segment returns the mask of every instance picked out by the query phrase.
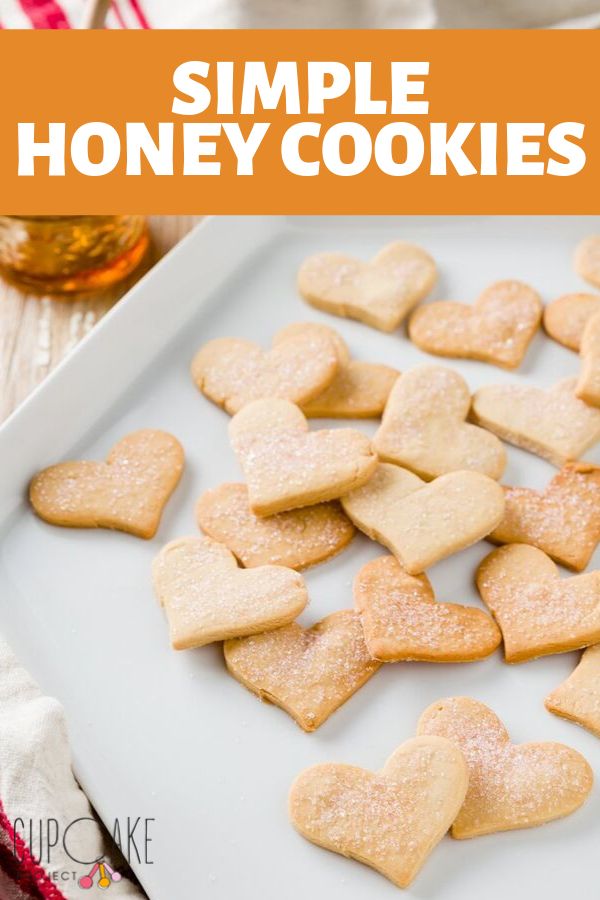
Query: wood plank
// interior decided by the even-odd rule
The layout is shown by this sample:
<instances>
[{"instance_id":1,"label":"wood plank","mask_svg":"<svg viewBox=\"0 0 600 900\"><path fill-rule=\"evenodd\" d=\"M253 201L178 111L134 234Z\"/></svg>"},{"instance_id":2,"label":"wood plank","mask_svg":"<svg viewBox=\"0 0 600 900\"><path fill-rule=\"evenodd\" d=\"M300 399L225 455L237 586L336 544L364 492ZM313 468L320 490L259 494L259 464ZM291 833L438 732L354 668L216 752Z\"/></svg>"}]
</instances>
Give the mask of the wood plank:
<instances>
[{"instance_id":1,"label":"wood plank","mask_svg":"<svg viewBox=\"0 0 600 900\"><path fill-rule=\"evenodd\" d=\"M0 422L4 420L100 320L105 313L115 304L149 266L153 264L181 239L201 218L196 216L162 216L149 218L152 246L147 265L117 286L99 293L78 295L70 299L43 297L24 293L0 280Z\"/></svg>"}]
</instances>

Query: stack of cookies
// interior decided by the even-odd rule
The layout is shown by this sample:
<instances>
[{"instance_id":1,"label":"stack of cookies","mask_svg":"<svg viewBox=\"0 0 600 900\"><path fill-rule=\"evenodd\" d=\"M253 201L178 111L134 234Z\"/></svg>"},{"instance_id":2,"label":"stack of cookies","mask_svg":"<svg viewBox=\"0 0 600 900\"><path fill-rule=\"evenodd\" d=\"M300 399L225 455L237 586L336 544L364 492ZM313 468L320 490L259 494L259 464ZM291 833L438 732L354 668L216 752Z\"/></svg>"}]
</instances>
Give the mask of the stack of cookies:
<instances>
[{"instance_id":1,"label":"stack of cookies","mask_svg":"<svg viewBox=\"0 0 600 900\"><path fill-rule=\"evenodd\" d=\"M422 248L396 241L368 263L328 252L306 260L297 276L300 293L315 308L391 333L408 317L409 339L427 355L478 360L508 369L518 368L542 322L549 336L581 353L581 372L547 390L518 382L483 386L473 394L457 370L430 361L402 373L381 362L356 360L341 335L323 322L292 323L274 335L270 349L241 338L219 338L201 347L192 361L191 374L200 392L230 415L229 440L244 482L215 485L196 501L196 521L203 535L176 539L163 547L153 563L154 586L168 621L172 647L182 651L221 641L228 671L252 692L285 710L307 733L316 730L387 662L471 663L493 654L501 644L507 664L587 647L577 670L545 700L547 708L600 734L600 571L585 571L600 538L600 468L578 460L600 437L600 294L570 294L545 306L529 285L509 280L490 285L471 305L444 300L419 305L436 283L436 263ZM397 748L379 773L339 764L317 765L299 775L290 792L290 818L300 833L315 843L373 866L402 888L410 883L435 845L450 828L455 839L540 824L577 810L592 789L592 772L579 752L557 743L512 744L502 723L488 707L465 696L437 701L422 714L415 737ZM36 514L53 525L114 528L150 539L184 468L183 450L175 438L165 432L146 430L127 435L103 462L75 461L52 466L32 478L29 495ZM301 571L350 550L357 529L387 551L355 571L353 604L305 628L295 621L310 600ZM436 598L426 569L484 538L500 546L485 557L474 575L483 606L479 609ZM505 441L545 458L559 469L543 491L499 485L506 466ZM600 287L600 239L589 239L577 250L577 271ZM372 438L356 427L309 428L309 419L381 419ZM576 573L564 578L558 564Z\"/></svg>"}]
</instances>

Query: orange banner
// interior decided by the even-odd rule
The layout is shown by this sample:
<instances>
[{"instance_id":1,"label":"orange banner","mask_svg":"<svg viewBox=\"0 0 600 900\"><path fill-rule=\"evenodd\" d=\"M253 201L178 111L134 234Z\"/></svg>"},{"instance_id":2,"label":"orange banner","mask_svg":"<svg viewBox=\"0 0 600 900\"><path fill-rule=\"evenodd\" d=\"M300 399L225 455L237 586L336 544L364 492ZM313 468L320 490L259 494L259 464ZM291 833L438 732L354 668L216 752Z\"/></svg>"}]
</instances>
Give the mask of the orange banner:
<instances>
[{"instance_id":1,"label":"orange banner","mask_svg":"<svg viewBox=\"0 0 600 900\"><path fill-rule=\"evenodd\" d=\"M600 116L597 95L600 32L414 31L221 31L91 32L0 32L0 209L5 214L203 213L340 214L443 213L596 214L600 206Z\"/></svg>"}]
</instances>

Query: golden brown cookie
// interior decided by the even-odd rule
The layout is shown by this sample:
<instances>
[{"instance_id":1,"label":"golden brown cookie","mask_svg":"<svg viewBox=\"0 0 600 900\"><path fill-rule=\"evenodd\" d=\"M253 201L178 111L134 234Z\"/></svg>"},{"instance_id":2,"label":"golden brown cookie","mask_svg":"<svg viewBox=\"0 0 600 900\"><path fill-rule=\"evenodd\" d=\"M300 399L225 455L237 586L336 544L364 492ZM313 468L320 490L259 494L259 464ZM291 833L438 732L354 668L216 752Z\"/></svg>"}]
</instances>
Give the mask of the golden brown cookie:
<instances>
[{"instance_id":1,"label":"golden brown cookie","mask_svg":"<svg viewBox=\"0 0 600 900\"><path fill-rule=\"evenodd\" d=\"M600 236L594 235L582 240L575 251L574 264L576 273L596 287L600 287Z\"/></svg>"},{"instance_id":2,"label":"golden brown cookie","mask_svg":"<svg viewBox=\"0 0 600 900\"><path fill-rule=\"evenodd\" d=\"M465 421L471 407L471 397L467 384L457 371L441 366L423 365L408 371L398 379L389 397L380 427L373 439L373 445L380 459L408 468L427 480L452 471L461 470L478 471L495 479L501 478L506 462L506 453L500 440L488 431Z\"/></svg>"},{"instance_id":3,"label":"golden brown cookie","mask_svg":"<svg viewBox=\"0 0 600 900\"><path fill-rule=\"evenodd\" d=\"M473 399L472 418L479 424L487 428L506 441L545 458L558 467L577 459L600 439L600 411L589 406L574 395L575 379L567 379L556 384L547 390L524 384L485 385L476 392Z\"/></svg>"},{"instance_id":4,"label":"golden brown cookie","mask_svg":"<svg viewBox=\"0 0 600 900\"><path fill-rule=\"evenodd\" d=\"M314 766L300 773L291 787L289 799L289 810L292 823L302 836L320 846L363 863L377 870L399 887L406 887L413 881L431 852L450 827L464 801L468 783L467 768L462 754L455 744L438 737L420 737L408 741L396 749L381 771L375 773L351 765L328 763Z\"/></svg>"},{"instance_id":5,"label":"golden brown cookie","mask_svg":"<svg viewBox=\"0 0 600 900\"><path fill-rule=\"evenodd\" d=\"M513 744L505 727L493 711L483 703L467 697L455 697L437 701L426 709L419 721L418 734L444 737L454 742L463 752L469 771L469 784L465 801L452 827L452 836L461 839L507 830L537 826L572 813L584 803L592 788L593 773L586 760L576 751L562 744L553 742Z\"/></svg>"},{"instance_id":6,"label":"golden brown cookie","mask_svg":"<svg viewBox=\"0 0 600 900\"><path fill-rule=\"evenodd\" d=\"M440 301L422 306L412 314L409 324L409 337L418 347L426 352L447 357L475 359L511 369L519 366L540 323L542 314L542 305L539 296L532 288L518 281L510 280L495 283L486 289L472 306L450 301Z\"/></svg>"},{"instance_id":7,"label":"golden brown cookie","mask_svg":"<svg viewBox=\"0 0 600 900\"><path fill-rule=\"evenodd\" d=\"M567 463L542 491L521 487L505 487L505 515L498 526L489 536L490 540L499 543L523 543L536 546L561 564L576 571L585 569L600 539L600 467L587 463Z\"/></svg>"},{"instance_id":8,"label":"golden brown cookie","mask_svg":"<svg viewBox=\"0 0 600 900\"><path fill-rule=\"evenodd\" d=\"M354 583L355 605L361 619L366 644L372 657L385 662L408 660L419 660L431 662L469 662L489 656L500 645L501 635L492 618L480 609L451 603L436 603L432 587L426 575L408 575L393 556L384 556L368 562L359 570Z\"/></svg>"},{"instance_id":9,"label":"golden brown cookie","mask_svg":"<svg viewBox=\"0 0 600 900\"><path fill-rule=\"evenodd\" d=\"M357 527L374 540L378 541L392 551L408 574L419 574L436 562L480 540L496 527L503 515L504 497L502 489L495 481L477 472L462 471L449 473L427 483L408 470L386 463L380 463L373 477L364 487L353 491L341 499L344 510Z\"/></svg>"},{"instance_id":10,"label":"golden brown cookie","mask_svg":"<svg viewBox=\"0 0 600 900\"><path fill-rule=\"evenodd\" d=\"M349 544L356 532L353 525L336 502L329 502L277 514L273 516L260 518L254 515L249 508L248 490L244 484L229 483L205 492L196 505L196 516L199 527L209 536L227 546L244 566L281 565L300 570L324 561L337 554Z\"/></svg>"},{"instance_id":11,"label":"golden brown cookie","mask_svg":"<svg viewBox=\"0 0 600 900\"><path fill-rule=\"evenodd\" d=\"M298 407L284 400L258 400L246 406L231 420L229 430L232 446L239 460L247 482L251 510L260 517L337 498L363 484L370 478L377 465L377 458L366 435L356 430L347 428L309 432L306 419Z\"/></svg>"},{"instance_id":12,"label":"golden brown cookie","mask_svg":"<svg viewBox=\"0 0 600 900\"><path fill-rule=\"evenodd\" d=\"M385 246L368 264L340 253L319 253L306 260L298 272L298 287L301 295L314 307L339 316L356 319L385 332L394 331L412 308L432 290L437 277L435 263L428 253L419 247L402 241Z\"/></svg>"},{"instance_id":13,"label":"golden brown cookie","mask_svg":"<svg viewBox=\"0 0 600 900\"><path fill-rule=\"evenodd\" d=\"M302 611L309 600L302 576L290 569L280 566L264 566L248 569L239 568L233 554L223 545L208 538L188 537L175 540L163 547L153 564L153 579L156 594L167 615L172 647L177 650L199 647L212 642L276 629L293 621Z\"/></svg>"},{"instance_id":14,"label":"golden brown cookie","mask_svg":"<svg viewBox=\"0 0 600 900\"><path fill-rule=\"evenodd\" d=\"M381 664L372 659L366 647L359 618L353 610L342 610L328 616L309 629L305 629L295 622L275 631L224 642L224 653L227 666L232 675L258 696L282 708L307 732L314 731L337 709L368 681Z\"/></svg>"},{"instance_id":15,"label":"golden brown cookie","mask_svg":"<svg viewBox=\"0 0 600 900\"><path fill-rule=\"evenodd\" d=\"M600 644L586 648L574 672L545 699L545 707L551 712L578 724L600 737Z\"/></svg>"},{"instance_id":16,"label":"golden brown cookie","mask_svg":"<svg viewBox=\"0 0 600 900\"><path fill-rule=\"evenodd\" d=\"M161 431L147 429L130 433L113 447L105 462L87 461L69 461L50 466L34 476L29 487L29 499L37 515L51 524L69 527L86 528L100 527L124 531L149 540L157 531L163 509L179 480L184 466L184 454L181 445L172 435Z\"/></svg>"},{"instance_id":17,"label":"golden brown cookie","mask_svg":"<svg viewBox=\"0 0 600 900\"><path fill-rule=\"evenodd\" d=\"M325 332L298 333L281 340L267 353L255 342L236 338L222 338L209 341L195 355L191 368L192 377L198 387L209 399L233 415L249 402L263 398L279 398L300 404L308 401L322 393L334 379L338 368L337 350L330 337Z\"/></svg>"},{"instance_id":18,"label":"golden brown cookie","mask_svg":"<svg viewBox=\"0 0 600 900\"><path fill-rule=\"evenodd\" d=\"M596 571L562 579L555 564L543 551L525 544L509 544L494 551L481 562L476 578L481 597L493 614L500 627L504 643L505 658L507 662L520 662L546 655L574 650L600 641L600 572Z\"/></svg>"},{"instance_id":19,"label":"golden brown cookie","mask_svg":"<svg viewBox=\"0 0 600 900\"><path fill-rule=\"evenodd\" d=\"M340 370L333 383L318 397L302 406L305 415L310 418L358 419L375 418L381 416L391 389L400 373L396 370L386 365L353 360Z\"/></svg>"},{"instance_id":20,"label":"golden brown cookie","mask_svg":"<svg viewBox=\"0 0 600 900\"><path fill-rule=\"evenodd\" d=\"M572 350L579 351L582 337L585 326L590 317L600 310L600 296L586 293L574 293L564 295L553 301L544 308L543 323L546 332L555 340Z\"/></svg>"},{"instance_id":21,"label":"golden brown cookie","mask_svg":"<svg viewBox=\"0 0 600 900\"><path fill-rule=\"evenodd\" d=\"M580 352L582 364L580 375L575 390L576 396L594 407L600 407L600 312L595 314L588 320L583 332Z\"/></svg>"},{"instance_id":22,"label":"golden brown cookie","mask_svg":"<svg viewBox=\"0 0 600 900\"><path fill-rule=\"evenodd\" d=\"M337 332L325 325L314 323L294 323L278 332L274 338L275 346L281 340L298 333L319 332L329 335L336 346L339 363L337 373L332 383L314 399L300 405L307 418L373 418L381 415L392 387L400 373L395 369L379 363L370 363L351 359L349 350L343 339Z\"/></svg>"}]
</instances>

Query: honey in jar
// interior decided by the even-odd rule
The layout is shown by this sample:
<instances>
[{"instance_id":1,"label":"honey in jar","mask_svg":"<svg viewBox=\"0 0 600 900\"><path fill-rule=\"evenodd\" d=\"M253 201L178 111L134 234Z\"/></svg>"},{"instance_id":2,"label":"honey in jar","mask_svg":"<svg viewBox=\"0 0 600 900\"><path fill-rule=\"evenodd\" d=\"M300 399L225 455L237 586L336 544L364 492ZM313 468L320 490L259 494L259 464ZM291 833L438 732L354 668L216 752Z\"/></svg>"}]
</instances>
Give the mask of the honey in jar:
<instances>
[{"instance_id":1,"label":"honey in jar","mask_svg":"<svg viewBox=\"0 0 600 900\"><path fill-rule=\"evenodd\" d=\"M149 242L145 217L134 215L114 216L0 216L0 273L10 281L35 292L65 294L102 289L123 279L137 267L145 256Z\"/></svg>"}]
</instances>

